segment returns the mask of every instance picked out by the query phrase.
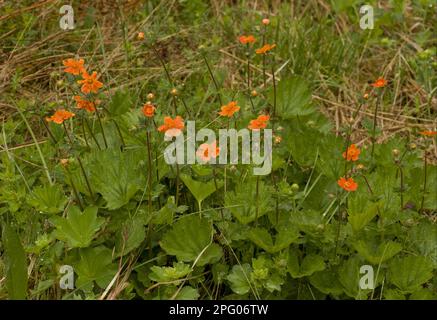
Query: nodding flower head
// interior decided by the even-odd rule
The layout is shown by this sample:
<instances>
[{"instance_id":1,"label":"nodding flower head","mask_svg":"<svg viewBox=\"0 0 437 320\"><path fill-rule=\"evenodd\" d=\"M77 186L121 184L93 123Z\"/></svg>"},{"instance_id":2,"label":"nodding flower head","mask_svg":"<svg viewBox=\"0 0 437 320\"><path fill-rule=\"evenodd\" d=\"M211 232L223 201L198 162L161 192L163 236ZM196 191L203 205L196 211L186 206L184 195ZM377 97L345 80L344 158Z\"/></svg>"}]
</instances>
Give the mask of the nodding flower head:
<instances>
[{"instance_id":1,"label":"nodding flower head","mask_svg":"<svg viewBox=\"0 0 437 320\"><path fill-rule=\"evenodd\" d=\"M351 144L348 148L346 152L343 152L342 156L348 161L357 161L361 152L360 149L357 148L355 144Z\"/></svg>"},{"instance_id":2,"label":"nodding flower head","mask_svg":"<svg viewBox=\"0 0 437 320\"><path fill-rule=\"evenodd\" d=\"M239 42L242 44L252 44L256 42L256 38L252 35L246 36L243 35L239 37Z\"/></svg>"},{"instance_id":3,"label":"nodding flower head","mask_svg":"<svg viewBox=\"0 0 437 320\"><path fill-rule=\"evenodd\" d=\"M437 135L437 131L423 131L419 133L422 135L432 137Z\"/></svg>"},{"instance_id":4,"label":"nodding flower head","mask_svg":"<svg viewBox=\"0 0 437 320\"><path fill-rule=\"evenodd\" d=\"M50 117L46 117L46 121L49 122L53 122L57 124L62 124L64 121L69 119L75 116L75 114L66 110L62 109L58 109L60 110L56 110L54 114L51 116Z\"/></svg>"},{"instance_id":5,"label":"nodding flower head","mask_svg":"<svg viewBox=\"0 0 437 320\"><path fill-rule=\"evenodd\" d=\"M170 117L166 116L164 119L164 124L159 127L158 130L160 132L164 132L166 135L174 137L174 136L178 136L184 128L184 120L180 116L176 116L174 120Z\"/></svg>"},{"instance_id":6,"label":"nodding flower head","mask_svg":"<svg viewBox=\"0 0 437 320\"><path fill-rule=\"evenodd\" d=\"M251 120L249 125L248 128L252 130L257 130L266 128L268 122L270 118L270 116L268 115L261 115L256 118L258 119Z\"/></svg>"},{"instance_id":7,"label":"nodding flower head","mask_svg":"<svg viewBox=\"0 0 437 320\"><path fill-rule=\"evenodd\" d=\"M77 108L86 110L88 112L94 112L96 109L95 103L94 102L83 99L81 96L77 95L73 97L77 104Z\"/></svg>"},{"instance_id":8,"label":"nodding flower head","mask_svg":"<svg viewBox=\"0 0 437 320\"><path fill-rule=\"evenodd\" d=\"M371 84L373 87L378 88L385 87L387 83L387 82L384 78L380 77L381 78L378 78L375 82Z\"/></svg>"},{"instance_id":9,"label":"nodding flower head","mask_svg":"<svg viewBox=\"0 0 437 320\"><path fill-rule=\"evenodd\" d=\"M227 117L229 117L229 118L233 116L233 114L240 110L240 107L238 106L236 101L232 101L228 103L228 104L221 107L221 112L220 110L219 115Z\"/></svg>"},{"instance_id":10,"label":"nodding flower head","mask_svg":"<svg viewBox=\"0 0 437 320\"><path fill-rule=\"evenodd\" d=\"M354 180L353 178L347 178L341 177L337 182L340 187L349 192L357 191L358 185Z\"/></svg>"},{"instance_id":11,"label":"nodding flower head","mask_svg":"<svg viewBox=\"0 0 437 320\"><path fill-rule=\"evenodd\" d=\"M211 143L213 144L209 144L205 143L200 145L196 153L197 157L203 162L208 162L213 158L217 158L220 152L220 148L216 146L216 142Z\"/></svg>"},{"instance_id":12,"label":"nodding flower head","mask_svg":"<svg viewBox=\"0 0 437 320\"><path fill-rule=\"evenodd\" d=\"M63 61L63 65L67 68L64 69L64 72L69 73L74 75L78 75L84 72L85 72L84 64L84 60L82 59L75 60L75 59L70 58L68 59Z\"/></svg>"},{"instance_id":13,"label":"nodding flower head","mask_svg":"<svg viewBox=\"0 0 437 320\"><path fill-rule=\"evenodd\" d=\"M77 82L82 85L81 90L83 93L88 94L92 92L95 93L103 86L103 83L97 80L97 72L94 71L90 76L87 72L82 72L82 80L78 80Z\"/></svg>"},{"instance_id":14,"label":"nodding flower head","mask_svg":"<svg viewBox=\"0 0 437 320\"><path fill-rule=\"evenodd\" d=\"M154 116L156 108L155 107L152 103L148 102L143 105L142 111L145 117L152 118Z\"/></svg>"},{"instance_id":15,"label":"nodding flower head","mask_svg":"<svg viewBox=\"0 0 437 320\"><path fill-rule=\"evenodd\" d=\"M264 46L260 48L255 51L257 55L258 54L266 54L270 51L276 47L276 44L265 44Z\"/></svg>"}]
</instances>

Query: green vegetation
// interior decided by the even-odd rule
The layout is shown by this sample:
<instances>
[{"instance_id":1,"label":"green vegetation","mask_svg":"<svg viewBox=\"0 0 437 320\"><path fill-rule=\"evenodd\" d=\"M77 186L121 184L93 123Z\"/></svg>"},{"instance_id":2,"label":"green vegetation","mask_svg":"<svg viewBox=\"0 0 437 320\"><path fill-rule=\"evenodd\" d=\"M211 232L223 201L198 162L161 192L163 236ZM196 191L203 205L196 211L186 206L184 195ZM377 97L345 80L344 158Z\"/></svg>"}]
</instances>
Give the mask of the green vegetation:
<instances>
[{"instance_id":1,"label":"green vegetation","mask_svg":"<svg viewBox=\"0 0 437 320\"><path fill-rule=\"evenodd\" d=\"M72 1L76 24L74 30L63 31L59 26L61 1L22 1L0 2L0 299L423 299L437 300L437 155L436 132L437 97L435 0L391 0L378 7L374 0L375 29L362 31L359 26L361 1L324 0L266 1L171 0L167 1ZM182 121L195 120L197 129L246 128L259 116L268 114L267 128L273 130L273 163L270 175L253 176L251 164L206 165L168 165L164 160L164 118L180 116ZM89 75L66 73L63 61L81 58L90 76L94 70L103 86L76 82ZM360 268L367 264L374 268L374 289L360 288ZM61 289L61 266L70 265L74 271L74 289ZM235 100L240 108L230 118L218 114L222 106ZM254 51L266 43L277 45L264 55ZM240 35L254 35L256 43L240 44ZM381 77L388 83L376 85Z\"/></svg>"}]
</instances>

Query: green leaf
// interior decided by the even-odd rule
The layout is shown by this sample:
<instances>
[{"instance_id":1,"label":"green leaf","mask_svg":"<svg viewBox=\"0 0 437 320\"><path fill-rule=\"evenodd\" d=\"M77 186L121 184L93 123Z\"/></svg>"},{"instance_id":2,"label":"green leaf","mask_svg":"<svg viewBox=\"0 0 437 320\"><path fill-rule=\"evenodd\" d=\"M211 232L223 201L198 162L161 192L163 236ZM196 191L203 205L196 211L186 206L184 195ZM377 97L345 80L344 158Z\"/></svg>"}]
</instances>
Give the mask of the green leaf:
<instances>
[{"instance_id":1,"label":"green leaf","mask_svg":"<svg viewBox=\"0 0 437 320\"><path fill-rule=\"evenodd\" d=\"M241 183L236 186L235 192L230 191L225 194L225 205L239 222L243 224L247 224L264 215L271 209L271 201L272 189L261 180L259 181L258 196L258 200L256 194L256 179L251 179L242 183ZM258 201L258 211L256 204Z\"/></svg>"},{"instance_id":2,"label":"green leaf","mask_svg":"<svg viewBox=\"0 0 437 320\"><path fill-rule=\"evenodd\" d=\"M251 266L246 263L242 265L234 265L231 272L226 279L229 281L231 289L236 293L240 295L243 295L249 292L251 286L250 281Z\"/></svg>"},{"instance_id":3,"label":"green leaf","mask_svg":"<svg viewBox=\"0 0 437 320\"><path fill-rule=\"evenodd\" d=\"M216 191L215 182L212 180L208 182L203 182L197 181L185 174L180 174L181 179L199 203L200 203L209 196ZM217 188L219 188L223 185L223 181L217 181Z\"/></svg>"},{"instance_id":4,"label":"green leaf","mask_svg":"<svg viewBox=\"0 0 437 320\"><path fill-rule=\"evenodd\" d=\"M404 293L410 293L415 291L419 289L421 285L425 283L432 278L433 274L433 269L432 262L428 259L422 256L408 256L401 258L395 259L390 262L389 269L389 278L391 282L395 285Z\"/></svg>"},{"instance_id":5,"label":"green leaf","mask_svg":"<svg viewBox=\"0 0 437 320\"><path fill-rule=\"evenodd\" d=\"M358 194L357 196L349 197L348 206L348 220L352 227L355 232L356 232L364 228L376 215L378 211L378 203L371 203L367 197Z\"/></svg>"},{"instance_id":6,"label":"green leaf","mask_svg":"<svg viewBox=\"0 0 437 320\"><path fill-rule=\"evenodd\" d=\"M299 266L299 261L298 254L297 250L290 250L288 259L287 268L288 271L293 278L300 278L311 275L316 272L321 271L325 269L325 265L324 260L321 256L314 254L309 254L304 257L300 265Z\"/></svg>"},{"instance_id":7,"label":"green leaf","mask_svg":"<svg viewBox=\"0 0 437 320\"><path fill-rule=\"evenodd\" d=\"M126 255L133 250L139 247L144 240L146 236L145 230L141 216L136 218L132 218L124 222L121 228L117 234L116 241L116 256Z\"/></svg>"},{"instance_id":8,"label":"green leaf","mask_svg":"<svg viewBox=\"0 0 437 320\"><path fill-rule=\"evenodd\" d=\"M184 286L179 292L175 298L177 300L196 300L198 299L200 295L198 292L198 290L190 286Z\"/></svg>"},{"instance_id":9,"label":"green leaf","mask_svg":"<svg viewBox=\"0 0 437 320\"><path fill-rule=\"evenodd\" d=\"M38 211L46 213L53 214L63 211L65 205L68 200L63 193L61 186L55 185L43 185L33 189L32 195L28 197L28 203L32 206Z\"/></svg>"},{"instance_id":10,"label":"green leaf","mask_svg":"<svg viewBox=\"0 0 437 320\"><path fill-rule=\"evenodd\" d=\"M192 270L190 266L181 262L177 262L179 263L174 262L172 267L163 267L155 266L151 267L152 273L148 275L150 279L157 282L166 282L176 280L184 277L189 274Z\"/></svg>"},{"instance_id":11,"label":"green leaf","mask_svg":"<svg viewBox=\"0 0 437 320\"><path fill-rule=\"evenodd\" d=\"M427 289L422 288L417 291L414 292L410 295L409 300L432 300L436 301L437 299L437 293Z\"/></svg>"},{"instance_id":12,"label":"green leaf","mask_svg":"<svg viewBox=\"0 0 437 320\"><path fill-rule=\"evenodd\" d=\"M26 256L19 237L15 230L10 225L6 224L4 227L3 232L2 239L5 252L6 262L5 260L6 271L5 269L6 277L6 284L9 299L14 300L21 300L26 299L27 293L27 284L28 282Z\"/></svg>"},{"instance_id":13,"label":"green leaf","mask_svg":"<svg viewBox=\"0 0 437 320\"><path fill-rule=\"evenodd\" d=\"M387 300L406 300L406 299L405 295L398 291L399 290L393 289L387 289L383 291L384 297Z\"/></svg>"},{"instance_id":14,"label":"green leaf","mask_svg":"<svg viewBox=\"0 0 437 320\"><path fill-rule=\"evenodd\" d=\"M139 164L141 160L141 155L133 152L122 152L119 150L105 150L101 151L95 151L88 160L91 165L91 178L96 191L102 194L103 198L107 201L107 208L111 210L117 209L128 203L138 190L142 189L145 183L144 176L140 173Z\"/></svg>"},{"instance_id":15,"label":"green leaf","mask_svg":"<svg viewBox=\"0 0 437 320\"><path fill-rule=\"evenodd\" d=\"M343 288L340 282L339 283L337 272L330 269L319 272L314 273L309 279L311 284L316 288L323 293L327 294L331 294L335 296L340 296L343 292Z\"/></svg>"},{"instance_id":16,"label":"green leaf","mask_svg":"<svg viewBox=\"0 0 437 320\"><path fill-rule=\"evenodd\" d=\"M100 247L80 249L79 254L80 260L74 265L74 269L78 276L76 283L76 287L86 291L91 290L93 286L94 281L98 284L100 288L105 288L110 282L117 272L117 265L112 262L112 251L104 246L98 246Z\"/></svg>"},{"instance_id":17,"label":"green leaf","mask_svg":"<svg viewBox=\"0 0 437 320\"><path fill-rule=\"evenodd\" d=\"M172 229L165 234L160 244L163 249L170 255L176 255L177 259L185 262L194 261L201 255L196 265L202 266L206 264L216 262L221 258L223 253L220 246L212 242L213 229L210 222L197 216L191 215L180 219L174 224Z\"/></svg>"},{"instance_id":18,"label":"green leaf","mask_svg":"<svg viewBox=\"0 0 437 320\"><path fill-rule=\"evenodd\" d=\"M275 244L273 244L273 240L270 234L266 229L262 228L255 228L250 230L248 235L250 240L252 240L256 245L260 247L264 250L270 253L275 253L280 251L288 247L291 243L295 243L299 238L299 231L294 228L289 227L285 228L281 228L277 234Z\"/></svg>"},{"instance_id":19,"label":"green leaf","mask_svg":"<svg viewBox=\"0 0 437 320\"><path fill-rule=\"evenodd\" d=\"M422 255L427 257L433 262L434 268L437 268L437 224L435 224L430 221L425 220L420 223L412 228L408 243L410 245Z\"/></svg>"},{"instance_id":20,"label":"green leaf","mask_svg":"<svg viewBox=\"0 0 437 320\"><path fill-rule=\"evenodd\" d=\"M356 249L361 256L374 265L378 265L381 263L390 259L402 250L402 246L398 243L391 241L387 241L382 243L378 245L376 244L372 245L372 242L360 240L353 243L354 248Z\"/></svg>"},{"instance_id":21,"label":"green leaf","mask_svg":"<svg viewBox=\"0 0 437 320\"><path fill-rule=\"evenodd\" d=\"M315 109L311 102L311 92L308 86L307 81L299 76L292 76L292 77L281 80L276 89L277 109L277 113L284 119L289 119L298 116L308 115L314 112ZM273 91L270 95L271 104L273 104Z\"/></svg>"},{"instance_id":22,"label":"green leaf","mask_svg":"<svg viewBox=\"0 0 437 320\"><path fill-rule=\"evenodd\" d=\"M359 271L362 264L359 258L354 255L347 260L342 263L338 270L338 275L340 283L343 285L344 291L348 296L357 299L366 299L367 297L366 291L367 293L370 290L361 290L359 286L359 281L361 277Z\"/></svg>"},{"instance_id":23,"label":"green leaf","mask_svg":"<svg viewBox=\"0 0 437 320\"><path fill-rule=\"evenodd\" d=\"M131 97L131 93L127 91L118 90L114 95L109 105L108 109L112 117L113 116L119 116L129 111L129 109L132 104Z\"/></svg>"},{"instance_id":24,"label":"green leaf","mask_svg":"<svg viewBox=\"0 0 437 320\"><path fill-rule=\"evenodd\" d=\"M51 220L56 228L54 234L56 238L67 243L70 248L83 247L89 246L95 234L100 228L104 221L104 219L97 216L98 208L93 206L87 207L82 213L78 207L74 206L69 207L68 213L66 218L54 217Z\"/></svg>"}]
</instances>

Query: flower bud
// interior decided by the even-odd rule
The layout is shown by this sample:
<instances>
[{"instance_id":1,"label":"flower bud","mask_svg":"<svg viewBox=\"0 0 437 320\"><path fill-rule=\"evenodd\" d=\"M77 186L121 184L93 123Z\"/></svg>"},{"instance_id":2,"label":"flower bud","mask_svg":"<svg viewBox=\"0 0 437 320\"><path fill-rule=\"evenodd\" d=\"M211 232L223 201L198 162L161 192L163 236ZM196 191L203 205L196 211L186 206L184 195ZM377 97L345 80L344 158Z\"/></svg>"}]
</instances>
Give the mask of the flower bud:
<instances>
[{"instance_id":1,"label":"flower bud","mask_svg":"<svg viewBox=\"0 0 437 320\"><path fill-rule=\"evenodd\" d=\"M292 190L296 192L297 191L299 190L299 185L297 183L293 183L291 187Z\"/></svg>"},{"instance_id":2,"label":"flower bud","mask_svg":"<svg viewBox=\"0 0 437 320\"><path fill-rule=\"evenodd\" d=\"M144 32L139 32L137 35L137 40L144 40L145 36L144 37Z\"/></svg>"},{"instance_id":3,"label":"flower bud","mask_svg":"<svg viewBox=\"0 0 437 320\"><path fill-rule=\"evenodd\" d=\"M147 96L147 100L152 101L155 99L155 95L152 93L148 93Z\"/></svg>"},{"instance_id":4,"label":"flower bud","mask_svg":"<svg viewBox=\"0 0 437 320\"><path fill-rule=\"evenodd\" d=\"M275 144L279 144L282 140L282 137L280 136L274 136L274 142Z\"/></svg>"},{"instance_id":5,"label":"flower bud","mask_svg":"<svg viewBox=\"0 0 437 320\"><path fill-rule=\"evenodd\" d=\"M251 92L251 96L254 97L258 96L258 92L256 90L252 90Z\"/></svg>"},{"instance_id":6,"label":"flower bud","mask_svg":"<svg viewBox=\"0 0 437 320\"><path fill-rule=\"evenodd\" d=\"M60 159L60 164L65 167L69 164L69 159L63 158L65 159Z\"/></svg>"},{"instance_id":7,"label":"flower bud","mask_svg":"<svg viewBox=\"0 0 437 320\"><path fill-rule=\"evenodd\" d=\"M400 153L401 152L397 149L393 149L392 151L392 155L395 157L398 157Z\"/></svg>"},{"instance_id":8,"label":"flower bud","mask_svg":"<svg viewBox=\"0 0 437 320\"><path fill-rule=\"evenodd\" d=\"M262 19L263 26L264 25L266 26L270 24L270 20L267 18L266 18Z\"/></svg>"},{"instance_id":9,"label":"flower bud","mask_svg":"<svg viewBox=\"0 0 437 320\"><path fill-rule=\"evenodd\" d=\"M175 88L174 88L170 91L171 95L175 96L178 96L179 94L178 90Z\"/></svg>"}]
</instances>

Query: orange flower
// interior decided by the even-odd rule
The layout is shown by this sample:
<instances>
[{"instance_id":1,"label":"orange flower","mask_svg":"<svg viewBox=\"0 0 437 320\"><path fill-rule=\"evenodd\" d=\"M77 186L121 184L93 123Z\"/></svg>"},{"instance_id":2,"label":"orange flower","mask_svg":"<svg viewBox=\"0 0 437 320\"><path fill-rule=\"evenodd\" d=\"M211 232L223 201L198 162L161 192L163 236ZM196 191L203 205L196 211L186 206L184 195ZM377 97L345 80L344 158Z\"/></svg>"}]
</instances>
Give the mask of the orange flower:
<instances>
[{"instance_id":1,"label":"orange flower","mask_svg":"<svg viewBox=\"0 0 437 320\"><path fill-rule=\"evenodd\" d=\"M358 184L352 179L354 178L349 178L347 179L343 177L341 177L337 182L340 187L349 192L352 192L357 190Z\"/></svg>"},{"instance_id":2,"label":"orange flower","mask_svg":"<svg viewBox=\"0 0 437 320\"><path fill-rule=\"evenodd\" d=\"M238 106L236 101L232 101L228 103L228 104L221 107L221 111L218 113L222 116L232 117L234 113L240 110L240 107Z\"/></svg>"},{"instance_id":3,"label":"orange flower","mask_svg":"<svg viewBox=\"0 0 437 320\"><path fill-rule=\"evenodd\" d=\"M64 72L69 73L74 75L78 75L84 72L85 72L84 64L84 60L82 59L77 60L70 58L68 59L63 61L63 65L67 68L64 69Z\"/></svg>"},{"instance_id":4,"label":"orange flower","mask_svg":"<svg viewBox=\"0 0 437 320\"><path fill-rule=\"evenodd\" d=\"M154 115L155 109L156 109L152 103L148 102L143 106L142 111L144 115L145 116L149 118L153 117Z\"/></svg>"},{"instance_id":5,"label":"orange flower","mask_svg":"<svg viewBox=\"0 0 437 320\"><path fill-rule=\"evenodd\" d=\"M75 116L75 114L66 110L62 109L58 109L51 117L46 117L46 121L49 122L53 122L57 124L62 124L64 121L69 119Z\"/></svg>"},{"instance_id":6,"label":"orange flower","mask_svg":"<svg viewBox=\"0 0 437 320\"><path fill-rule=\"evenodd\" d=\"M267 18L266 18L262 19L263 26L264 25L269 25L270 24L270 20Z\"/></svg>"},{"instance_id":7,"label":"orange flower","mask_svg":"<svg viewBox=\"0 0 437 320\"><path fill-rule=\"evenodd\" d=\"M213 158L217 158L220 152L220 148L216 146L216 142L211 143L213 144L209 144L205 143L200 145L196 153L199 159L200 158L202 162L208 162Z\"/></svg>"},{"instance_id":8,"label":"orange flower","mask_svg":"<svg viewBox=\"0 0 437 320\"><path fill-rule=\"evenodd\" d=\"M254 36L253 35L245 36L243 35L239 37L239 40L241 44L253 44L256 40Z\"/></svg>"},{"instance_id":9,"label":"orange flower","mask_svg":"<svg viewBox=\"0 0 437 320\"><path fill-rule=\"evenodd\" d=\"M419 133L423 135L426 136L433 136L437 135L437 131L423 131Z\"/></svg>"},{"instance_id":10,"label":"orange flower","mask_svg":"<svg viewBox=\"0 0 437 320\"><path fill-rule=\"evenodd\" d=\"M378 78L375 82L371 84L373 87L378 88L385 87L387 83L387 82L384 78L380 77L381 78Z\"/></svg>"},{"instance_id":11,"label":"orange flower","mask_svg":"<svg viewBox=\"0 0 437 320\"><path fill-rule=\"evenodd\" d=\"M276 47L276 44L272 44L272 45L269 44L265 44L264 46L260 48L255 51L257 55L258 54L265 54L269 51Z\"/></svg>"},{"instance_id":12,"label":"orange flower","mask_svg":"<svg viewBox=\"0 0 437 320\"><path fill-rule=\"evenodd\" d=\"M145 37L144 32L139 32L137 35L137 39L140 40L144 40Z\"/></svg>"},{"instance_id":13,"label":"orange flower","mask_svg":"<svg viewBox=\"0 0 437 320\"><path fill-rule=\"evenodd\" d=\"M166 135L173 136L177 136L180 134L184 127L184 121L180 116L176 116L176 117L177 118L173 119L172 118L168 116L164 118L164 124L159 127L158 130L160 132L165 132Z\"/></svg>"},{"instance_id":14,"label":"orange flower","mask_svg":"<svg viewBox=\"0 0 437 320\"><path fill-rule=\"evenodd\" d=\"M97 93L98 89L102 87L103 83L97 80L97 72L94 71L90 76L86 71L82 73L82 77L84 79L76 81L80 84L82 84L81 91L86 94L91 93L89 92Z\"/></svg>"},{"instance_id":15,"label":"orange flower","mask_svg":"<svg viewBox=\"0 0 437 320\"><path fill-rule=\"evenodd\" d=\"M78 110L79 109L83 109L89 112L93 112L96 110L95 105L93 102L86 100L82 99L82 97L78 95L77 95L75 96L74 97L75 102L76 100Z\"/></svg>"},{"instance_id":16,"label":"orange flower","mask_svg":"<svg viewBox=\"0 0 437 320\"><path fill-rule=\"evenodd\" d=\"M357 161L361 151L357 148L355 144L352 144L348 147L347 152L343 152L343 158L347 159L347 161Z\"/></svg>"},{"instance_id":17,"label":"orange flower","mask_svg":"<svg viewBox=\"0 0 437 320\"><path fill-rule=\"evenodd\" d=\"M251 120L249 125L248 128L252 130L257 130L266 128L267 124L268 120L269 122L270 116L268 115L259 115L257 119Z\"/></svg>"}]
</instances>

